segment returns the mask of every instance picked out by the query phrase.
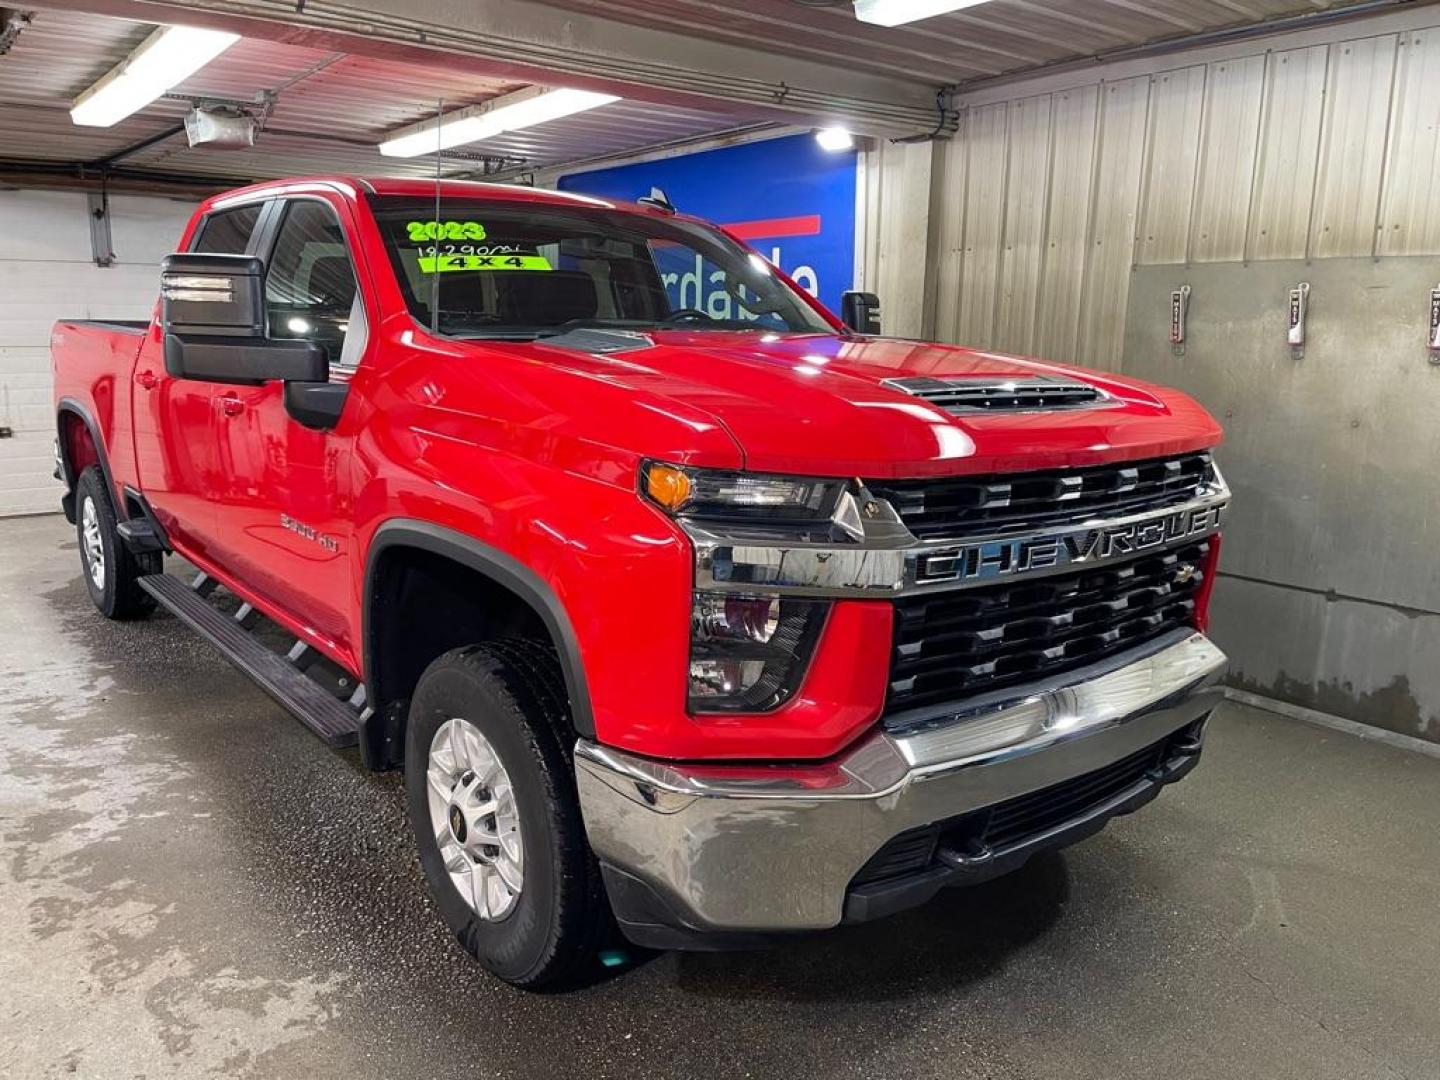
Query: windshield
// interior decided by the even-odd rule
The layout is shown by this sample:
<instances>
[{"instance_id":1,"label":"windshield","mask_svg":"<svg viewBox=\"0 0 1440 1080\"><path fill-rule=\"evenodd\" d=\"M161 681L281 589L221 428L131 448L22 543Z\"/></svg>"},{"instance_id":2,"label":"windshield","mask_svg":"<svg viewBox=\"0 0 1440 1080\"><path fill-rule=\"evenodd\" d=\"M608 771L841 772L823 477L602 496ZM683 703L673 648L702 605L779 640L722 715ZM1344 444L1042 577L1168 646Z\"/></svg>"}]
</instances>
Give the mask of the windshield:
<instances>
[{"instance_id":1,"label":"windshield","mask_svg":"<svg viewBox=\"0 0 1440 1080\"><path fill-rule=\"evenodd\" d=\"M415 319L428 327L438 303L438 333L463 338L528 338L587 327L828 333L834 331L765 261L713 229L696 223L604 208L510 203L479 199L444 198L438 217L434 200L379 195L370 202L406 302Z\"/></svg>"}]
</instances>

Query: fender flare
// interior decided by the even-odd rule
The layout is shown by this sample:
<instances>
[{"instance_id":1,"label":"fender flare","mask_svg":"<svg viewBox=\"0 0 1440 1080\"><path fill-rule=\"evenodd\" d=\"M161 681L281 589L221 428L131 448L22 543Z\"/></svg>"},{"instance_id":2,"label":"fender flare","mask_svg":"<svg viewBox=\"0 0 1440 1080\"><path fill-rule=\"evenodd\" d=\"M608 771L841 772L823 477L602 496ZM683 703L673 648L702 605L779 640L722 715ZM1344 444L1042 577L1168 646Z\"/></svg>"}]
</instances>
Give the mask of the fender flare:
<instances>
[{"instance_id":1,"label":"fender flare","mask_svg":"<svg viewBox=\"0 0 1440 1080\"><path fill-rule=\"evenodd\" d=\"M578 735L594 738L594 718L577 637L566 610L547 583L526 565L506 553L461 532L421 520L398 518L385 521L374 533L367 551L363 597L363 664L367 682L376 670L373 657L375 629L371 617L378 559L389 549L397 547L414 548L444 557L477 572L519 596L539 615L556 645L572 710L572 720Z\"/></svg>"},{"instance_id":2,"label":"fender flare","mask_svg":"<svg viewBox=\"0 0 1440 1080\"><path fill-rule=\"evenodd\" d=\"M68 443L64 436L64 418L67 413L74 415L84 425L95 449L98 463L113 503L115 499L115 485L108 458L108 452L97 423L87 408L75 398L67 396L61 398L57 404L56 423L56 433L59 444L61 462L67 494L73 496L78 479L74 465L70 458ZM126 519L123 510L117 513L121 520Z\"/></svg>"}]
</instances>

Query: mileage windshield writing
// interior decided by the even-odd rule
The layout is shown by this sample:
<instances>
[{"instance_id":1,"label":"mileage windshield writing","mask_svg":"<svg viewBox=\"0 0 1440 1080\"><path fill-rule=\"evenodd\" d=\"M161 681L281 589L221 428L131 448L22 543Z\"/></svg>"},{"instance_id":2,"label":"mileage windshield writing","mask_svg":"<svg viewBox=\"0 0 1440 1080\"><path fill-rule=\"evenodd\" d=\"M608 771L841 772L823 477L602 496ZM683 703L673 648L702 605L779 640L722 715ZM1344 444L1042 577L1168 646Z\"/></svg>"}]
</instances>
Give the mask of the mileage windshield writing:
<instances>
[{"instance_id":1,"label":"mileage windshield writing","mask_svg":"<svg viewBox=\"0 0 1440 1080\"><path fill-rule=\"evenodd\" d=\"M627 209L585 205L514 206L498 200L452 199L445 207L420 207L414 199L375 197L376 223L415 319L466 336L529 335L559 326L596 325L629 327L683 325L688 329L760 329L808 332L829 330L828 324L779 278L769 262L704 223L635 213ZM685 303L691 296L701 300L700 281L707 287L701 303Z\"/></svg>"},{"instance_id":2,"label":"mileage windshield writing","mask_svg":"<svg viewBox=\"0 0 1440 1080\"><path fill-rule=\"evenodd\" d=\"M421 245L418 249L418 262L421 272L426 274L454 271L517 270L549 271L553 268L548 258L535 254L525 254L522 248L511 244L480 245L473 242L487 239L487 231L483 223L475 221L432 221L410 221L406 223L407 239ZM426 245L427 240L435 242Z\"/></svg>"}]
</instances>

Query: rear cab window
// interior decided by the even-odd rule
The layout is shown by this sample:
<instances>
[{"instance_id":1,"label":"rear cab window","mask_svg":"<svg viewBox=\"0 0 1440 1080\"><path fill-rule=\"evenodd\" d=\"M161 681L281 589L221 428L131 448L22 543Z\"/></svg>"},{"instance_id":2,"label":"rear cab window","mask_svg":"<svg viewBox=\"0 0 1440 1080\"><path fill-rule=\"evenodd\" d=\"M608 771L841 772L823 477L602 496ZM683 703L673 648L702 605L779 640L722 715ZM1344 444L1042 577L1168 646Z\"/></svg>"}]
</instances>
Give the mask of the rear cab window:
<instances>
[{"instance_id":1,"label":"rear cab window","mask_svg":"<svg viewBox=\"0 0 1440 1080\"><path fill-rule=\"evenodd\" d=\"M213 211L205 216L190 247L191 253L246 255L264 203L257 202L224 210Z\"/></svg>"}]
</instances>

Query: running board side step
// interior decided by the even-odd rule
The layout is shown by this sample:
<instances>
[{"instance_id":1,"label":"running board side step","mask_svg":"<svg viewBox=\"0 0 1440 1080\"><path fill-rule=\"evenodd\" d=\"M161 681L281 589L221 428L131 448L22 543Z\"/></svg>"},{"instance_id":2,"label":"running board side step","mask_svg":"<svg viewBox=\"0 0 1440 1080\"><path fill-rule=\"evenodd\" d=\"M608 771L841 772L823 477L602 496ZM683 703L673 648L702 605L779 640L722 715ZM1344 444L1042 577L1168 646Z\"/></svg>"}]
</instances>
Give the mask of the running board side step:
<instances>
[{"instance_id":1,"label":"running board side step","mask_svg":"<svg viewBox=\"0 0 1440 1080\"><path fill-rule=\"evenodd\" d=\"M168 573L139 577L138 584L169 611L216 646L223 655L329 745L336 748L355 746L360 728L364 696L358 690L350 703L342 702L288 660L269 649L247 629L253 611L247 603L234 617L216 608L204 598L213 588L213 580L200 575L193 586Z\"/></svg>"}]
</instances>

